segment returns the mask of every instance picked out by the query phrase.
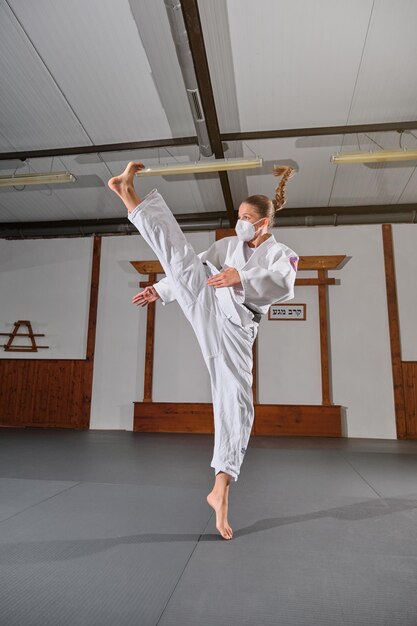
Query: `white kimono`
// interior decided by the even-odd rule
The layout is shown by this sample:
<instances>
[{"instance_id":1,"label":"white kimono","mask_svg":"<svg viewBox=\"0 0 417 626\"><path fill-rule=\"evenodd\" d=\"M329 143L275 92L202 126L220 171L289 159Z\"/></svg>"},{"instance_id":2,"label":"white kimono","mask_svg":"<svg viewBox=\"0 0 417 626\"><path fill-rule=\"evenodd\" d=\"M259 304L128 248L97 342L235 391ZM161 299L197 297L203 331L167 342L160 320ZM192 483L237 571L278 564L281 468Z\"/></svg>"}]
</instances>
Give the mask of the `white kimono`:
<instances>
[{"instance_id":1,"label":"white kimono","mask_svg":"<svg viewBox=\"0 0 417 626\"><path fill-rule=\"evenodd\" d=\"M216 290L216 296L220 301L220 306L225 310L227 301L232 299L235 304L226 314L235 321L246 325L255 316L248 316L245 310L236 305L243 304L256 314L255 319L259 320L261 314L267 314L270 304L291 300L294 296L294 282L298 261L298 257L294 251L278 241L272 235L259 246L249 251L253 252L247 261L245 257L245 248L247 244L236 237L227 237L213 243L208 250L198 255L201 260L209 265L212 274L217 270L222 271L229 267L235 268L239 272L241 285ZM167 304L175 300L175 292L171 286L169 279L165 278L158 282L154 286L163 304ZM228 291L231 298L226 298L223 291ZM234 314L233 308L238 313L238 320Z\"/></svg>"},{"instance_id":2,"label":"white kimono","mask_svg":"<svg viewBox=\"0 0 417 626\"><path fill-rule=\"evenodd\" d=\"M128 216L158 257L167 276L154 285L164 305L176 299L194 330L210 375L215 429L214 450L211 465L215 471L229 474L233 481L237 480L249 440L254 414L252 391L252 346L256 337L260 315L266 313L271 303L292 299L298 258L294 252L271 236L253 251L247 261L244 253L250 253L235 236L216 241L207 251L197 255L183 234L171 212L158 192L154 189ZM240 274L242 286L215 289L207 284L208 276L233 266Z\"/></svg>"}]
</instances>

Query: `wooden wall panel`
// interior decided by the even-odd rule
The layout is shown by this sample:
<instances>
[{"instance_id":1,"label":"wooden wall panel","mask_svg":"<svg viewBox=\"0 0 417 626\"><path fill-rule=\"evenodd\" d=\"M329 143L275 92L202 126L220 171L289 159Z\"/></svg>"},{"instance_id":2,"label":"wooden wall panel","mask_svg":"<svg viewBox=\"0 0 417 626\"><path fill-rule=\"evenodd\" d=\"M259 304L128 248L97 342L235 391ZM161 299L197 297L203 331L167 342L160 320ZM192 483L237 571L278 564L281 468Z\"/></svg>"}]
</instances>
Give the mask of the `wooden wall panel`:
<instances>
[{"instance_id":1,"label":"wooden wall panel","mask_svg":"<svg viewBox=\"0 0 417 626\"><path fill-rule=\"evenodd\" d=\"M254 435L292 436L340 437L343 435L342 430L342 422L341 407L337 405L320 406L314 405L256 405L255 410Z\"/></svg>"},{"instance_id":2,"label":"wooden wall panel","mask_svg":"<svg viewBox=\"0 0 417 626\"><path fill-rule=\"evenodd\" d=\"M184 403L136 402L134 405L134 431L145 432L206 433L214 433L213 410L212 404L206 403Z\"/></svg>"},{"instance_id":3,"label":"wooden wall panel","mask_svg":"<svg viewBox=\"0 0 417 626\"><path fill-rule=\"evenodd\" d=\"M1 360L0 365L0 424L4 426L46 426L69 427L82 427L86 419L82 398L88 387L88 363L83 360L76 361L32 360ZM77 385L77 380L83 382Z\"/></svg>"},{"instance_id":4,"label":"wooden wall panel","mask_svg":"<svg viewBox=\"0 0 417 626\"><path fill-rule=\"evenodd\" d=\"M284 405L268 405L256 404L255 409L255 416L253 434L259 435L342 437L342 418L340 406ZM134 431L141 432L150 432L213 433L213 414L212 405L208 403L182 403L136 402L134 409Z\"/></svg>"},{"instance_id":5,"label":"wooden wall panel","mask_svg":"<svg viewBox=\"0 0 417 626\"><path fill-rule=\"evenodd\" d=\"M405 403L406 423L406 435L407 439L417 439L417 362L402 362L403 379Z\"/></svg>"},{"instance_id":6,"label":"wooden wall panel","mask_svg":"<svg viewBox=\"0 0 417 626\"><path fill-rule=\"evenodd\" d=\"M94 240L87 347L86 360L0 359L0 426L17 427L33 426L46 427L77 428L85 429L89 427L90 415L98 294L101 241L101 237L95 237Z\"/></svg>"}]
</instances>

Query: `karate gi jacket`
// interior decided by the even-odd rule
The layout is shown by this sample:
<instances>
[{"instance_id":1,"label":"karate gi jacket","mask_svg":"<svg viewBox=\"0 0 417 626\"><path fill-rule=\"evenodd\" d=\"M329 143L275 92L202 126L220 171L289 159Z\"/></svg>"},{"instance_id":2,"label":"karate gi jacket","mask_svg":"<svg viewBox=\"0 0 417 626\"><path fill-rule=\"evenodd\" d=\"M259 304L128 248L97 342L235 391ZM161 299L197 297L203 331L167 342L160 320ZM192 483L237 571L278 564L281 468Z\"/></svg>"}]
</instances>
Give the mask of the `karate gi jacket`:
<instances>
[{"instance_id":1,"label":"karate gi jacket","mask_svg":"<svg viewBox=\"0 0 417 626\"><path fill-rule=\"evenodd\" d=\"M272 235L256 248L246 262L244 248L246 244L236 237L227 237L213 243L208 250L199 254L200 259L208 266L210 274L220 272L230 267L235 268L239 274L242 285L215 289L220 306L226 316L236 323L240 323L246 326L248 322L254 319L259 322L261 314L267 314L270 304L291 300L294 296L294 285L298 261L298 255L287 246L279 242ZM163 305L175 300L175 293L168 279L164 278L154 285Z\"/></svg>"}]
</instances>

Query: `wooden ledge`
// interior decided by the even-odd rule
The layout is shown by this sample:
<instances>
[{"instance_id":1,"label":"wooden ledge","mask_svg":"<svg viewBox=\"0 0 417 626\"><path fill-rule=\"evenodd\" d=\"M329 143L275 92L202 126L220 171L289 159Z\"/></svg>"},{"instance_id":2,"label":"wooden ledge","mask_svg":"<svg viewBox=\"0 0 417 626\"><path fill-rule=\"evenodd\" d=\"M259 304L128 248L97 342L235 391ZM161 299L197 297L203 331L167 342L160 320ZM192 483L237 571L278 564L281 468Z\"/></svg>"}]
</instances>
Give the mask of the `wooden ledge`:
<instances>
[{"instance_id":1,"label":"wooden ledge","mask_svg":"<svg viewBox=\"0 0 417 626\"><path fill-rule=\"evenodd\" d=\"M342 406L302 405L286 405L256 404L255 409L255 417L253 434L260 435L342 437ZM134 402L134 432L194 433L213 433L213 418L212 405L208 403L186 403Z\"/></svg>"},{"instance_id":2,"label":"wooden ledge","mask_svg":"<svg viewBox=\"0 0 417 626\"><path fill-rule=\"evenodd\" d=\"M341 269L346 262L347 256L345 255L334 255L330 256L302 256L299 258L298 271L321 270L330 270ZM130 262L138 272L138 273L146 275L151 274L158 274L165 273L159 261L155 260L156 261L132 261Z\"/></svg>"}]
</instances>

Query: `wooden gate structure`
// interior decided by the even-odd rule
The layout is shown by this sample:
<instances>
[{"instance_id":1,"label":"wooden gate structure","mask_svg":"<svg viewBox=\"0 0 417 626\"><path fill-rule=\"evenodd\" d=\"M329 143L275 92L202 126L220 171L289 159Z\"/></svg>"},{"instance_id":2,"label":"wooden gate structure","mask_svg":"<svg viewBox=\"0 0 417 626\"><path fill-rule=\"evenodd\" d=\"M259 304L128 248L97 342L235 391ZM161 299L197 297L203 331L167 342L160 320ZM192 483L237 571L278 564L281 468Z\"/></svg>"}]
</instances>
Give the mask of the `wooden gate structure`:
<instances>
[{"instance_id":1,"label":"wooden gate structure","mask_svg":"<svg viewBox=\"0 0 417 626\"><path fill-rule=\"evenodd\" d=\"M253 388L255 411L253 434L262 435L292 435L342 437L342 406L332 404L330 365L328 287L336 284L336 279L328 277L328 270L340 270L348 260L344 254L334 256L300 256L298 271L317 271L317 278L296 278L295 286L314 286L318 288L322 400L321 405L295 405L261 404L257 402L257 341L254 345L254 384ZM152 402L152 391L154 356L155 317L156 302L147 305L147 320L143 402L134 402L134 431L147 432L173 432L212 433L214 429L212 403ZM159 261L130 261L140 274L147 276L147 280L139 283L141 288L154 284L163 270ZM230 235L229 230L216 231L216 239Z\"/></svg>"}]
</instances>

